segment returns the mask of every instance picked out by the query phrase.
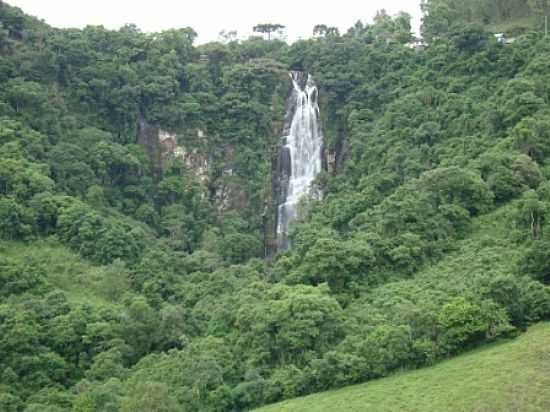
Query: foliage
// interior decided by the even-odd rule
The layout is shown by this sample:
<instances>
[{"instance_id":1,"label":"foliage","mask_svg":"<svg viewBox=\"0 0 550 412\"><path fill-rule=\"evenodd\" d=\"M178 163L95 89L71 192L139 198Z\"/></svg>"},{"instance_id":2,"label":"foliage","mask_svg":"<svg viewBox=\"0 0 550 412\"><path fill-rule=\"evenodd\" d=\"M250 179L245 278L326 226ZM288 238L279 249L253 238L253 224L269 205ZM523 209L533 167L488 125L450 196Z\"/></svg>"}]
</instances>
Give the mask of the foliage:
<instances>
[{"instance_id":1,"label":"foliage","mask_svg":"<svg viewBox=\"0 0 550 412\"><path fill-rule=\"evenodd\" d=\"M513 44L500 44L488 29L525 20L537 31L547 3L522 0L484 1L424 0L424 47L413 48L410 15L379 12L371 23L358 22L345 33L324 24L315 25L313 38L289 43L257 37L239 41L229 32L225 42L194 46L196 34L190 27L148 34L129 24L113 32L100 26L57 30L0 1L0 354L0 409L10 411L196 411L247 410L266 403L385 376L397 370L431 365L446 357L499 338L521 333L530 324L550 318L548 211L550 203L549 47L539 32L518 36ZM327 168L315 182L323 199L305 199L302 217L291 226L291 249L263 259L270 252L275 211L276 162L289 88L288 69L311 72L318 83ZM268 24L255 27L270 37L281 25Z\"/></svg>"},{"instance_id":2,"label":"foliage","mask_svg":"<svg viewBox=\"0 0 550 412\"><path fill-rule=\"evenodd\" d=\"M533 412L544 411L548 405L548 397L540 385L533 385L533 382L549 382L548 365L541 366L540 359L545 357L548 352L546 342L549 336L549 324L536 325L516 341L502 342L452 359L433 367L398 374L394 376L334 391L283 402L257 410L263 412L283 412L299 410L304 412L355 411L363 410L366 405L375 410L386 408L392 410L430 411L453 410L499 410L512 407L519 410ZM433 390L434 386L438 388L437 394Z\"/></svg>"},{"instance_id":3,"label":"foliage","mask_svg":"<svg viewBox=\"0 0 550 412\"><path fill-rule=\"evenodd\" d=\"M269 41L271 38L271 33L280 31L284 29L285 27L284 25L278 24L267 23L265 24L259 24L253 27L253 31L256 32L263 33L267 33Z\"/></svg>"}]
</instances>

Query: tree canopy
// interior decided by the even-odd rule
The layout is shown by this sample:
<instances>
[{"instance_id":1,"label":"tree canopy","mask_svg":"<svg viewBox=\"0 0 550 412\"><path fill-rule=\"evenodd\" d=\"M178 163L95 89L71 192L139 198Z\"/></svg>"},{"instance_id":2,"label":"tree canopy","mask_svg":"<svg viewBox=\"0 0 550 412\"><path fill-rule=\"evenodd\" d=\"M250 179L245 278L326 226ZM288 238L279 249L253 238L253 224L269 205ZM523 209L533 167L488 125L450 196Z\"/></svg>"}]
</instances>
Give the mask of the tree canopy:
<instances>
[{"instance_id":1,"label":"tree canopy","mask_svg":"<svg viewBox=\"0 0 550 412\"><path fill-rule=\"evenodd\" d=\"M242 411L275 401L383 377L397 370L422 367L499 338L516 336L532 323L550 318L549 216L550 206L550 47L540 28L545 2L424 0L423 47L413 41L410 15L379 12L371 22L359 21L344 33L322 23L314 27L314 37L289 44L270 36L283 26L263 23L254 29L268 36L239 40L229 31L221 42L195 45L196 34L190 27L149 34L130 24L113 31L97 25L78 29L56 29L0 1L0 395L1 411ZM278 159L291 89L289 69L311 73L316 81L324 140L324 168L313 184L318 196L301 199L299 217L291 224L290 250L271 253L277 207ZM501 28L517 37L514 43L502 44L492 35Z\"/></svg>"}]
</instances>

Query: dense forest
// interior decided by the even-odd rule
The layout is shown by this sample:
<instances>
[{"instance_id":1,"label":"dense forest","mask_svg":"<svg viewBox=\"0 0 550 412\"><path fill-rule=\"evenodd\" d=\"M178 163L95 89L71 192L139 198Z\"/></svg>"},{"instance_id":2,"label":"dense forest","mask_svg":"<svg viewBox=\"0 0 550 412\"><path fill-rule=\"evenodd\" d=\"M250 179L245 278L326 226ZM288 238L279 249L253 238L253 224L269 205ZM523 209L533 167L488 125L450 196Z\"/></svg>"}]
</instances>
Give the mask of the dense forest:
<instances>
[{"instance_id":1,"label":"dense forest","mask_svg":"<svg viewBox=\"0 0 550 412\"><path fill-rule=\"evenodd\" d=\"M290 43L261 36L238 41L229 34L218 42L195 46L196 33L189 28L147 34L131 24L112 32L100 26L58 30L0 1L0 410L8 412L179 411L241 411L283 399L378 378L400 369L421 367L495 339L518 335L530 324L550 317L550 40L544 37L544 16L550 8L545 0L422 1L424 47L412 47L411 16L379 12L371 24L359 21L345 33L321 24L315 27L315 37ZM290 250L273 253L274 175L289 88L288 70L309 72L317 79L325 142L326 169L315 180L322 197L302 200L300 218L292 227ZM516 38L512 45L499 42L493 34L497 28Z\"/></svg>"}]
</instances>

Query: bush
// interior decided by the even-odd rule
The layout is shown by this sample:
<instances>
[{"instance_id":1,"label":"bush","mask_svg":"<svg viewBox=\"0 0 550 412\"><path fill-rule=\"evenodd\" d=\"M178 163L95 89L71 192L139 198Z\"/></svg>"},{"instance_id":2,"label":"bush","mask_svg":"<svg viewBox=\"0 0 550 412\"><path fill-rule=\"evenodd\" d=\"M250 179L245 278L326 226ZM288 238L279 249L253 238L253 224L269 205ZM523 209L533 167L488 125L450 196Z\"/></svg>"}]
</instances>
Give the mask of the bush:
<instances>
[{"instance_id":1,"label":"bush","mask_svg":"<svg viewBox=\"0 0 550 412\"><path fill-rule=\"evenodd\" d=\"M80 202L66 208L60 213L58 221L58 233L61 239L73 249L79 252L82 256L104 264L113 262L116 258L131 262L135 261L140 257L144 247L145 233L140 228L131 226L117 220L104 218L86 205Z\"/></svg>"},{"instance_id":2,"label":"bush","mask_svg":"<svg viewBox=\"0 0 550 412\"><path fill-rule=\"evenodd\" d=\"M41 292L45 290L46 286L46 271L43 266L31 260L20 262L14 259L0 257L0 296L6 297L12 294L19 294L30 291Z\"/></svg>"},{"instance_id":3,"label":"bush","mask_svg":"<svg viewBox=\"0 0 550 412\"><path fill-rule=\"evenodd\" d=\"M263 243L255 236L249 234L231 233L227 235L220 241L219 250L220 255L227 261L234 264L244 263L254 257L258 257L262 256L263 250Z\"/></svg>"},{"instance_id":4,"label":"bush","mask_svg":"<svg viewBox=\"0 0 550 412\"><path fill-rule=\"evenodd\" d=\"M550 239L545 238L543 239L533 241L528 251L519 264L519 272L530 276L534 279L538 280L547 284L550 284Z\"/></svg>"},{"instance_id":5,"label":"bush","mask_svg":"<svg viewBox=\"0 0 550 412\"><path fill-rule=\"evenodd\" d=\"M11 198L5 197L0 197L0 239L15 240L22 240L28 237L32 233L31 216L28 210Z\"/></svg>"},{"instance_id":6,"label":"bush","mask_svg":"<svg viewBox=\"0 0 550 412\"><path fill-rule=\"evenodd\" d=\"M493 302L489 300L484 301L479 304L470 302L463 297L457 297L443 307L438 317L438 322L442 332L439 338L439 344L449 353L457 351L486 339L492 339L511 330L506 312L500 307Z\"/></svg>"}]
</instances>

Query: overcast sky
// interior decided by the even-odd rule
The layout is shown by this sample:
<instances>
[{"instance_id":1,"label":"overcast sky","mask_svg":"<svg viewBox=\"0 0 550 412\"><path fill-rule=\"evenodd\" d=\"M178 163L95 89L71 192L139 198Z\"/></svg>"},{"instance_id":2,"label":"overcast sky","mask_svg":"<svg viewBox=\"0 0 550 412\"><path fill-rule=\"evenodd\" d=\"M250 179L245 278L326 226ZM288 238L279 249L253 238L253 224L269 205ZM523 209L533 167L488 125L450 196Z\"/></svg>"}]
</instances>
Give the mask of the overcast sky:
<instances>
[{"instance_id":1,"label":"overcast sky","mask_svg":"<svg viewBox=\"0 0 550 412\"><path fill-rule=\"evenodd\" d=\"M240 37L246 37L251 34L251 27L258 23L267 22L285 24L289 42L301 37L309 37L315 24L325 24L339 27L343 32L358 20L371 21L377 10L385 8L388 13L393 14L401 10L406 11L415 17L414 26L416 30L420 23L420 0L273 0L269 1L251 0L157 0L150 1L130 0L6 0L8 4L14 5L56 27L76 27L81 28L89 24L102 25L111 29L116 29L127 23L134 23L144 31L151 32L190 26L199 34L198 43L216 40L221 29L238 31Z\"/></svg>"}]
</instances>

